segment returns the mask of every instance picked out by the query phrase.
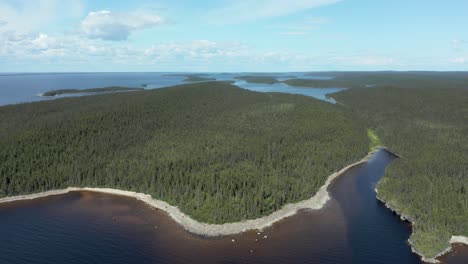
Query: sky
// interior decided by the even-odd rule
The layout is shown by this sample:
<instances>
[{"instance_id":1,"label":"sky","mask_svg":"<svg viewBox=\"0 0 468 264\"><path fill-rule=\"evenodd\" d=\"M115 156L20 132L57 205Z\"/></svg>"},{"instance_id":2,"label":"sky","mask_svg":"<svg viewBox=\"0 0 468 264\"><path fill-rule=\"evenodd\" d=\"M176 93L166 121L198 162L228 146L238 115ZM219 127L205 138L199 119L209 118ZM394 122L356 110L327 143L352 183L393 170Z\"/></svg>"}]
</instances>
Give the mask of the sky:
<instances>
[{"instance_id":1,"label":"sky","mask_svg":"<svg viewBox=\"0 0 468 264\"><path fill-rule=\"evenodd\" d=\"M194 1L166 0L147 1L143 0L0 0L0 72L113 72L117 71L180 72L276 72L297 71L418 70L463 71L468 70L468 0L394 0L390 1L358 0L201 0Z\"/></svg>"}]
</instances>

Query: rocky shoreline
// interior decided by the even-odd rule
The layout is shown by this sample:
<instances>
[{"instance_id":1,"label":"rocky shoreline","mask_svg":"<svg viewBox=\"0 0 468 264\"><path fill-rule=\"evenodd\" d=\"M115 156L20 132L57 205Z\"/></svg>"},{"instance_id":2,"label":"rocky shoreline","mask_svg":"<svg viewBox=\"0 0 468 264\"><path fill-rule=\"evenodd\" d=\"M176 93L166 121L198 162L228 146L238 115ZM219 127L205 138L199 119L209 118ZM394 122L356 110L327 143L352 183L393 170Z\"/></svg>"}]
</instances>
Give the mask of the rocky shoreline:
<instances>
[{"instance_id":1,"label":"rocky shoreline","mask_svg":"<svg viewBox=\"0 0 468 264\"><path fill-rule=\"evenodd\" d=\"M0 203L4 203L41 198L49 196L64 194L75 191L86 191L131 197L146 203L153 207L167 212L170 217L188 231L195 234L210 237L232 235L242 233L249 230L262 230L285 218L295 215L299 210L306 209L310 209L317 210L323 208L330 199L328 188L333 181L347 170L356 166L367 162L375 152L381 149L381 147L377 147L361 160L345 167L329 176L325 183L317 192L314 196L309 199L297 203L284 205L283 208L269 215L259 218L232 223L218 224L209 224L200 222L183 213L180 209L161 200L153 199L150 195L128 191L105 188L96 188L84 187L86 188L70 187L65 189L48 191L34 194L1 198Z\"/></svg>"},{"instance_id":2,"label":"rocky shoreline","mask_svg":"<svg viewBox=\"0 0 468 264\"><path fill-rule=\"evenodd\" d=\"M415 248L410 238L408 242L411 248L412 252L416 254L420 257L423 262L430 263L439 263L438 258L452 251L452 244L463 244L468 245L468 237L462 236L458 236L452 235L449 241L450 246L443 250L433 257L428 257L426 256ZM377 195L376 196L377 200L378 200L387 208L399 216L402 221L406 221L410 223L413 228L414 226L415 220L409 216L406 215L386 203L383 199L378 196L378 188L375 189Z\"/></svg>"}]
</instances>

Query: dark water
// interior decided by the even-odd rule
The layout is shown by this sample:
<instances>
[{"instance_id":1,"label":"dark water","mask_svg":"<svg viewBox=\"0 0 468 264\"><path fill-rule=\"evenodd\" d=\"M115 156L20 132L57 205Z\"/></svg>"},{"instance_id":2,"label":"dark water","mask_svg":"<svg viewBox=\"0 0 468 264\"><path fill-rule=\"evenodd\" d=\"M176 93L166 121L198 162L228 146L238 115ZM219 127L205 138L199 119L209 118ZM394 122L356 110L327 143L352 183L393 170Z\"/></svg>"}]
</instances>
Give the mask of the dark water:
<instances>
[{"instance_id":1,"label":"dark water","mask_svg":"<svg viewBox=\"0 0 468 264\"><path fill-rule=\"evenodd\" d=\"M420 263L419 258L412 253L406 242L412 229L376 200L374 190L375 184L383 175L386 166L392 161L393 157L384 151L379 151L369 163L352 169L334 183L330 189L333 198L322 211L304 211L275 225L259 235L255 232L224 238L208 239L189 234L172 221L164 212L157 211L136 200L115 196L82 192L30 201L0 205L0 264L7 263L326 263ZM0 74L0 105L43 100L38 94L54 89L77 88L81 89L110 86L140 87L144 84L147 89L155 89L184 83L184 76L162 73L62 73L58 74ZM246 89L262 92L279 92L301 94L332 102L326 95L341 90L340 88L312 89L288 86L283 84L252 84L236 80L236 85ZM468 263L468 247L456 246L454 251L440 259L445 263ZM304 78L326 80L330 77L312 76L301 73L269 74L264 75L274 75L280 80L291 78ZM243 73L207 73L203 76L224 80L232 80Z\"/></svg>"},{"instance_id":2,"label":"dark water","mask_svg":"<svg viewBox=\"0 0 468 264\"><path fill-rule=\"evenodd\" d=\"M239 235L221 238L205 238L189 234L169 218L164 212L153 209L137 200L123 197L85 192L76 192L65 195L0 205L0 263L164 263L315 263L319 264L344 263L356 264L367 263L420 263L418 257L412 253L406 242L411 230L409 225L402 222L375 199L374 185L382 177L385 168L394 158L391 154L380 150L367 164L351 169L331 186L332 199L323 210L301 212L272 226L259 235L253 231ZM466 257L455 252L443 259L447 263L468 263Z\"/></svg>"},{"instance_id":3,"label":"dark water","mask_svg":"<svg viewBox=\"0 0 468 264\"><path fill-rule=\"evenodd\" d=\"M154 89L183 84L185 77L183 73L176 74L164 73L54 73L33 73L23 74L20 73L16 74L0 74L0 106L4 105L35 101L56 99L61 97L87 95L87 94L62 95L55 97L40 97L42 93L52 90L63 89L80 89L95 88L113 86L136 87L145 87L145 89ZM313 97L333 103L335 102L325 96L328 94L336 92L343 89L335 88L316 89L291 87L284 84L252 84L236 80L235 76L245 75L248 73L204 73L199 76L214 78L217 80L222 80L236 81L236 85L242 88L262 92L278 92L300 94ZM291 78L320 79L325 80L331 78L327 77L306 75L305 73L278 73L269 75L275 75L279 80L285 80Z\"/></svg>"}]
</instances>

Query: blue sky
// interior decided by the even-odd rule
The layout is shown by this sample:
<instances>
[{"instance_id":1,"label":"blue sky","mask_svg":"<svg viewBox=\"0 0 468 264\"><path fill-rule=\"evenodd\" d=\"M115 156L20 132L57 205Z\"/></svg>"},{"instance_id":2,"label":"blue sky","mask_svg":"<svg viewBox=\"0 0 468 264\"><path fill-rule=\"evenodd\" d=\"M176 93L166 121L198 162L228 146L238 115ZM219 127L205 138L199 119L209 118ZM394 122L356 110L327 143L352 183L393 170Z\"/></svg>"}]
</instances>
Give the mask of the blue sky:
<instances>
[{"instance_id":1,"label":"blue sky","mask_svg":"<svg viewBox=\"0 0 468 264\"><path fill-rule=\"evenodd\" d=\"M0 0L0 72L101 71L303 71L356 70L468 70L468 0L439 1L429 0L394 0L390 1L358 0L202 0L193 1L163 0L158 1L90 0Z\"/></svg>"}]
</instances>

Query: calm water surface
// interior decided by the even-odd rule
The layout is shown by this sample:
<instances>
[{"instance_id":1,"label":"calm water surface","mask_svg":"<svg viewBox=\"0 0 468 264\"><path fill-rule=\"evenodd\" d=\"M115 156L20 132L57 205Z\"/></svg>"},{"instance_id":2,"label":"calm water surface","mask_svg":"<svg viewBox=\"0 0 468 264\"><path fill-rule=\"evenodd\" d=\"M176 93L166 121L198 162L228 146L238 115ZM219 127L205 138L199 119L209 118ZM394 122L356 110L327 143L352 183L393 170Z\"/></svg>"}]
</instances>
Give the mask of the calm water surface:
<instances>
[{"instance_id":1,"label":"calm water surface","mask_svg":"<svg viewBox=\"0 0 468 264\"><path fill-rule=\"evenodd\" d=\"M390 263L420 263L419 258L411 252L406 242L411 231L410 225L403 222L375 199L374 185L383 176L386 166L395 158L384 151L379 151L367 164L354 168L338 179L331 187L332 199L322 211L302 211L297 215L280 222L260 234L254 231L235 236L209 239L189 234L174 222L163 212L155 210L136 200L122 197L84 192L78 192L31 201L25 201L8 204L0 204L0 263L208 263ZM183 84L184 76L162 73L107 73L61 74L14 74L0 75L0 105L43 100L38 94L54 89L77 88L81 89L111 86L145 87L151 89ZM246 89L262 92L280 92L306 95L333 103L326 95L341 90L341 88L315 89L292 87L282 84L252 84L237 80L236 85ZM457 264L468 263L468 247L456 246L454 251L440 259L445 263ZM308 75L304 73L270 74L264 75L274 75L280 80L291 78L304 78L326 80L330 77ZM243 73L207 73L203 76L224 80L232 80Z\"/></svg>"},{"instance_id":2,"label":"calm water surface","mask_svg":"<svg viewBox=\"0 0 468 264\"><path fill-rule=\"evenodd\" d=\"M344 90L344 88L316 88L292 87L287 85L283 83L267 84L262 84L248 83L244 81L238 81L234 84L245 89L260 92L277 92L293 94L298 94L313 97L325 101L332 103L335 103L335 101L326 95L334 93Z\"/></svg>"},{"instance_id":3,"label":"calm water surface","mask_svg":"<svg viewBox=\"0 0 468 264\"><path fill-rule=\"evenodd\" d=\"M307 210L278 223L259 234L252 231L241 235L219 238L205 238L189 234L169 218L164 212L153 209L137 200L123 197L85 192L76 192L64 195L0 205L0 263L172 263L315 263L319 264L344 263L354 264L369 263L420 263L418 257L412 254L406 242L411 230L409 225L402 222L375 199L374 185L382 177L385 168L394 158L391 154L380 150L367 164L351 169L331 186L332 199L322 211ZM467 258L455 252L443 259L447 263L467 263Z\"/></svg>"},{"instance_id":4,"label":"calm water surface","mask_svg":"<svg viewBox=\"0 0 468 264\"><path fill-rule=\"evenodd\" d=\"M20 73L16 74L0 74L0 106L4 105L35 101L48 100L69 96L73 96L90 95L88 94L82 94L62 95L55 97L41 97L40 95L45 92L58 89L81 89L105 87L111 86L138 87L145 87L145 89L154 89L183 84L185 77L184 73L172 74L174 73L54 73L33 73L23 74ZM300 94L313 97L333 103L335 102L326 97L327 94L335 92L342 89L327 88L323 89L299 88L278 84L271 85L267 84L251 84L244 82L236 82L236 84L242 88L262 92L278 92ZM271 74L267 75L274 75L281 81L292 78L319 79L323 80L330 79L330 77L316 76L307 75L306 73L281 73ZM204 73L199 76L214 78L223 81L235 81L236 76L246 75L249 73Z\"/></svg>"}]
</instances>

